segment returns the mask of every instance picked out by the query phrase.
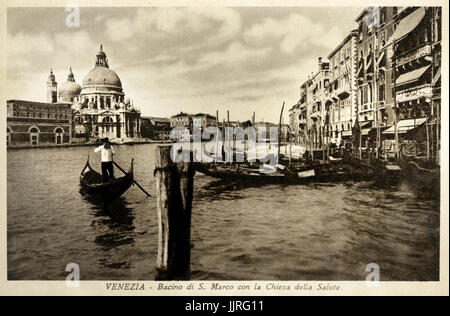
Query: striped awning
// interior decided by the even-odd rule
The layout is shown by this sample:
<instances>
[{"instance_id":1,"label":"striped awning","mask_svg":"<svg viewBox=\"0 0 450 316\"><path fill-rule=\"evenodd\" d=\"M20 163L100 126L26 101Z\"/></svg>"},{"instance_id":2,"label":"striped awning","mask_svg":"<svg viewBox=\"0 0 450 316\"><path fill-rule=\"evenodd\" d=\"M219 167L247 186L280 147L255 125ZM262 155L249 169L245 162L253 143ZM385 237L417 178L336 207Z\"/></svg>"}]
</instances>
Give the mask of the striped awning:
<instances>
[{"instance_id":1,"label":"striped awning","mask_svg":"<svg viewBox=\"0 0 450 316\"><path fill-rule=\"evenodd\" d=\"M411 130L420 126L426 122L426 118L418 118L416 119L410 119L400 120L397 125L398 134L402 134L406 133ZM395 126L393 126L383 131L383 134L394 134L395 132Z\"/></svg>"},{"instance_id":2,"label":"striped awning","mask_svg":"<svg viewBox=\"0 0 450 316\"><path fill-rule=\"evenodd\" d=\"M387 45L389 45L396 41L400 40L404 38L418 26L423 19L426 13L425 7L420 7L411 13L403 19L400 22L397 28L393 34L388 41Z\"/></svg>"},{"instance_id":3,"label":"striped awning","mask_svg":"<svg viewBox=\"0 0 450 316\"><path fill-rule=\"evenodd\" d=\"M423 67L406 73L399 76L396 80L396 85L401 85L411 83L416 81L420 79L423 74L430 68L430 65Z\"/></svg>"}]
</instances>

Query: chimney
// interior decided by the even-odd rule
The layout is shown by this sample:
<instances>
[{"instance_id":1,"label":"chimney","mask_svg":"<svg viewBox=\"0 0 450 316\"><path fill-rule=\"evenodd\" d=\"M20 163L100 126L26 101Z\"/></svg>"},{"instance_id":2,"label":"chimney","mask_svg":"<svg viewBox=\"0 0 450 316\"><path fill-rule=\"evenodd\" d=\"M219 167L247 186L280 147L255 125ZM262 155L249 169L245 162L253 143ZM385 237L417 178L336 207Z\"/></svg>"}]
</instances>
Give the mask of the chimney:
<instances>
[{"instance_id":1,"label":"chimney","mask_svg":"<svg viewBox=\"0 0 450 316\"><path fill-rule=\"evenodd\" d=\"M322 68L321 65L322 67L322 57L318 57L318 64L319 70L318 68L319 72L320 72Z\"/></svg>"}]
</instances>

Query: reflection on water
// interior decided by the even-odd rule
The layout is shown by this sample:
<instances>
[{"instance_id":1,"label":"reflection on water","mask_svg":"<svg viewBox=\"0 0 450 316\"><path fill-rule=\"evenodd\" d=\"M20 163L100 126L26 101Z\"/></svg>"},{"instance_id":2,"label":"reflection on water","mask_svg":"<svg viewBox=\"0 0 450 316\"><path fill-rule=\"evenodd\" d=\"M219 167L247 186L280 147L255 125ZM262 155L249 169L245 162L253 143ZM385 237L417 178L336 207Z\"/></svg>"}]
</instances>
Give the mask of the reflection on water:
<instances>
[{"instance_id":1,"label":"reflection on water","mask_svg":"<svg viewBox=\"0 0 450 316\"><path fill-rule=\"evenodd\" d=\"M380 187L371 182L315 183L299 185L264 184L233 181L220 181L198 174L195 179L195 188L192 219L192 279L249 280L364 280L366 264L374 262L380 266L382 280L437 280L439 276L439 201L414 190L405 184L394 187ZM131 187L124 196L105 209L102 204L80 193L79 174L85 162L87 151L94 148L79 147L75 148L8 150L8 259L8 279L13 280L65 280L65 266L72 262L80 264L81 278L86 280L154 280L158 238L156 197L148 198L135 187ZM116 146L116 161L121 165L128 165L131 158L135 158L135 178L148 192L155 192L154 165L154 145L134 146ZM100 164L99 157L91 155L91 164L94 168Z\"/></svg>"}]
</instances>

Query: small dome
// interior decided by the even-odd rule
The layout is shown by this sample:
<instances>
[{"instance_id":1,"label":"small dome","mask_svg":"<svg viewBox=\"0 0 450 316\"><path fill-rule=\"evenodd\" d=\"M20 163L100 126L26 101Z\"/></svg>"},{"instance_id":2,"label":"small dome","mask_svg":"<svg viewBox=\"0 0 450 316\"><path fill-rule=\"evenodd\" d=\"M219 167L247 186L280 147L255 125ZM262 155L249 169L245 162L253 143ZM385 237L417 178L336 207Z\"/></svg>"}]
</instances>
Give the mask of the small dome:
<instances>
[{"instance_id":1,"label":"small dome","mask_svg":"<svg viewBox=\"0 0 450 316\"><path fill-rule=\"evenodd\" d=\"M108 68L104 67L100 67L98 66L93 69L87 74L83 80L82 85L83 87L87 86L96 85L102 85L113 86L119 88L123 88L120 80L116 73L112 70Z\"/></svg>"},{"instance_id":2,"label":"small dome","mask_svg":"<svg viewBox=\"0 0 450 316\"><path fill-rule=\"evenodd\" d=\"M67 102L71 102L75 99L74 98L79 96L81 91L81 86L77 83L73 81L65 81L61 86L59 90L59 96L61 101Z\"/></svg>"}]
</instances>

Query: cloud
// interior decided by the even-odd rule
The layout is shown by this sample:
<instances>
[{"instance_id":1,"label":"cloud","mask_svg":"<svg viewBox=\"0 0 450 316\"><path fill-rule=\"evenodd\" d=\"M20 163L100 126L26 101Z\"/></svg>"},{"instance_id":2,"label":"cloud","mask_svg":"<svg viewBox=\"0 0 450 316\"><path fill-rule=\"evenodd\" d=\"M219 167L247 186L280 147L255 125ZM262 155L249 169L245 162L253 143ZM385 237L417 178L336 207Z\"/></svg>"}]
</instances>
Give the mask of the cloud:
<instances>
[{"instance_id":1,"label":"cloud","mask_svg":"<svg viewBox=\"0 0 450 316\"><path fill-rule=\"evenodd\" d=\"M45 33L33 34L33 35L20 32L14 35L8 34L7 41L8 68L10 69L19 70L28 67L33 64L33 59L39 55L46 54L50 54L54 49L53 41L49 35Z\"/></svg>"},{"instance_id":2,"label":"cloud","mask_svg":"<svg viewBox=\"0 0 450 316\"><path fill-rule=\"evenodd\" d=\"M203 67L210 67L218 64L236 66L233 68L239 68L244 63L250 62L252 58L253 59L258 59L266 57L272 48L268 47L261 49L252 48L244 45L238 41L232 41L225 50L216 51L207 53L201 56L199 60L199 64Z\"/></svg>"},{"instance_id":3,"label":"cloud","mask_svg":"<svg viewBox=\"0 0 450 316\"><path fill-rule=\"evenodd\" d=\"M205 45L205 42L217 44L227 40L240 33L241 27L241 19L239 13L229 8L200 8L191 7L187 8L164 8L138 9L132 17L109 20L105 21L106 33L110 39L115 41L132 40L134 39L133 43L139 44L139 40L135 39L145 38L147 40L158 40L165 39L166 43L180 44L180 39L189 46L200 46Z\"/></svg>"},{"instance_id":4,"label":"cloud","mask_svg":"<svg viewBox=\"0 0 450 316\"><path fill-rule=\"evenodd\" d=\"M306 50L312 46L321 46L332 49L343 37L343 31L335 26L329 27L317 21L312 21L309 17L299 14L291 14L289 17L282 19L267 18L251 27L244 33L243 37L246 42L255 45L266 45L275 41L279 41L280 49L283 53L291 54L299 48Z\"/></svg>"}]
</instances>

